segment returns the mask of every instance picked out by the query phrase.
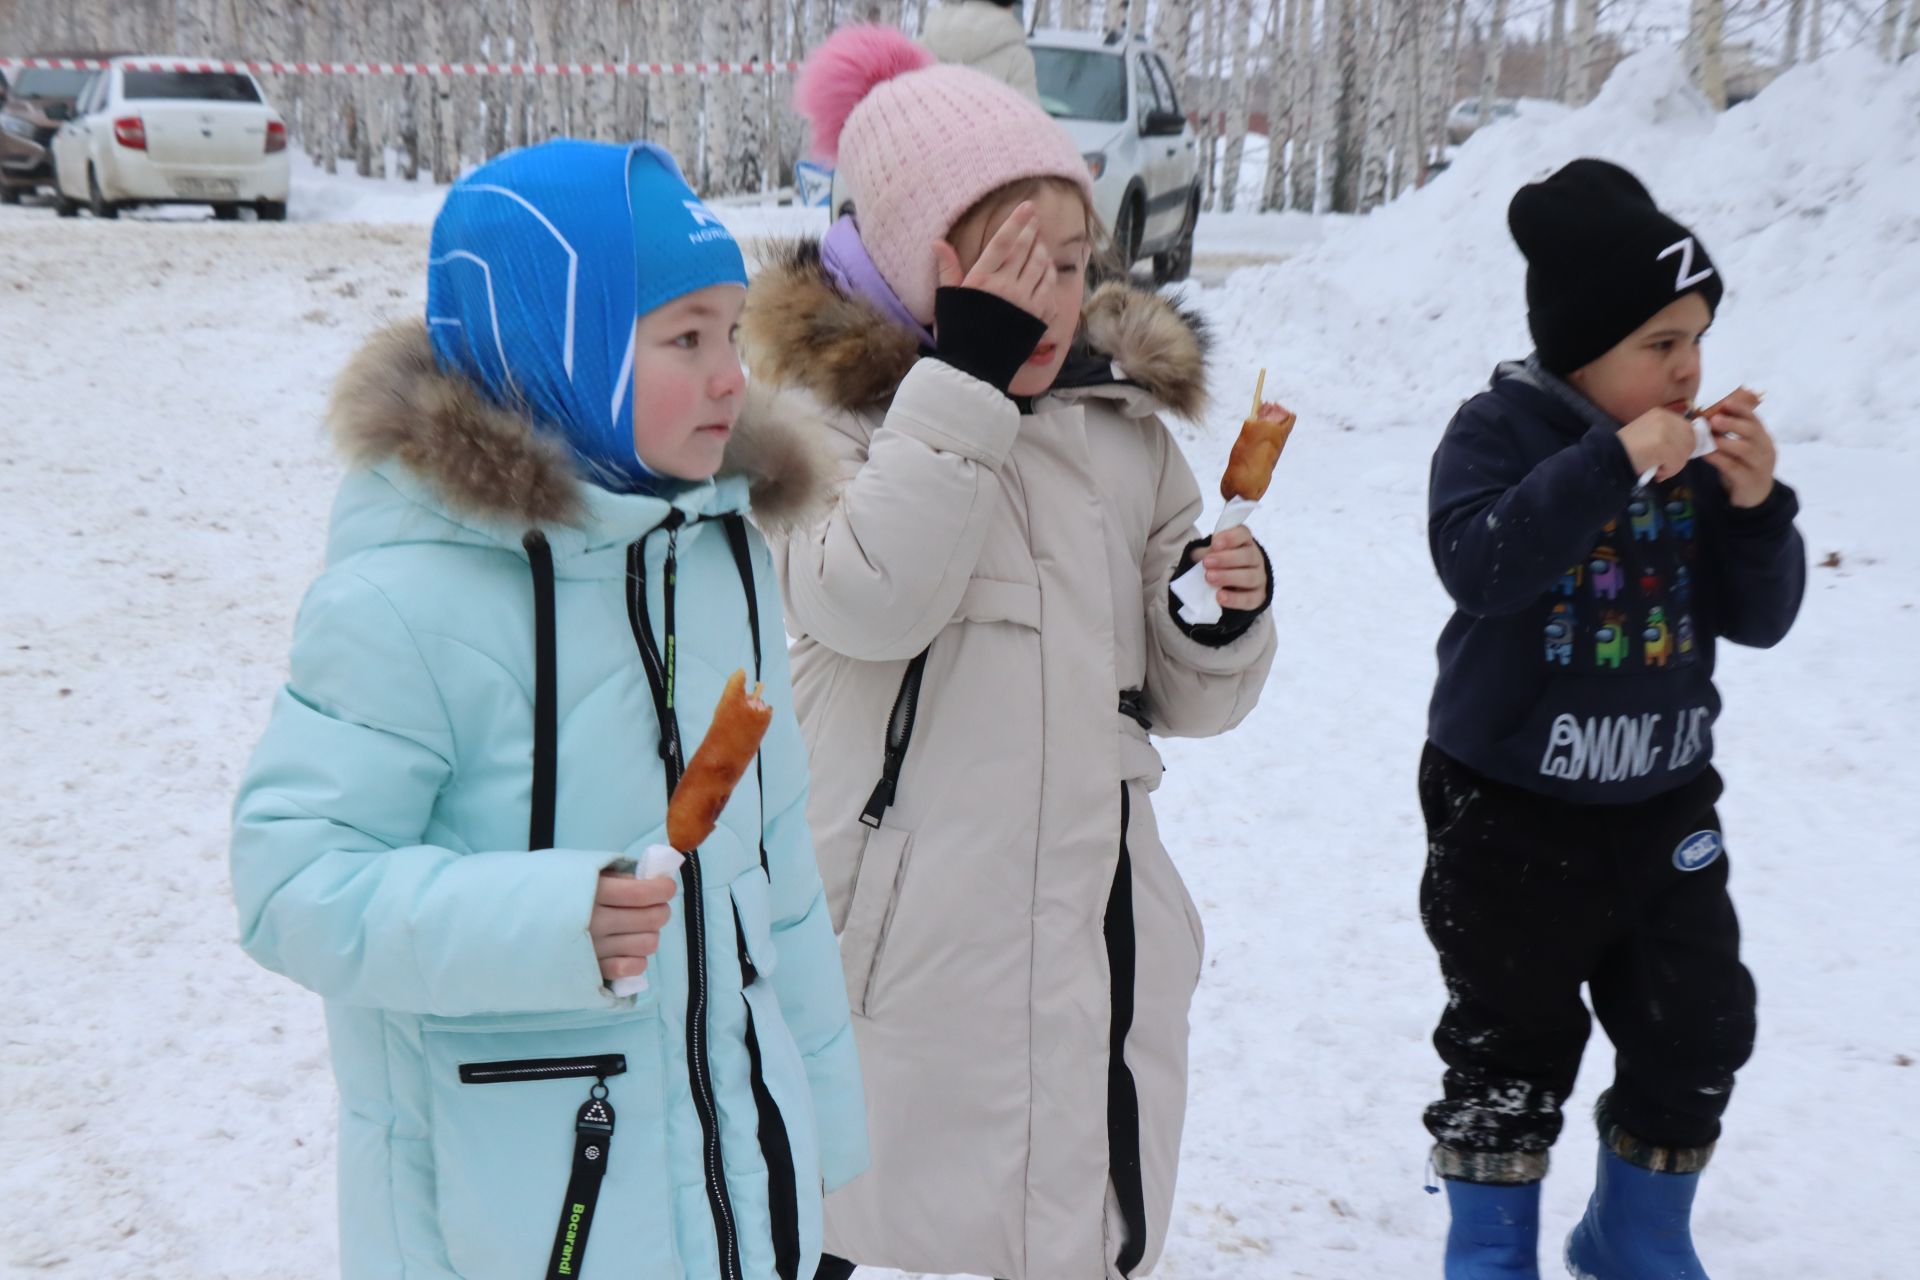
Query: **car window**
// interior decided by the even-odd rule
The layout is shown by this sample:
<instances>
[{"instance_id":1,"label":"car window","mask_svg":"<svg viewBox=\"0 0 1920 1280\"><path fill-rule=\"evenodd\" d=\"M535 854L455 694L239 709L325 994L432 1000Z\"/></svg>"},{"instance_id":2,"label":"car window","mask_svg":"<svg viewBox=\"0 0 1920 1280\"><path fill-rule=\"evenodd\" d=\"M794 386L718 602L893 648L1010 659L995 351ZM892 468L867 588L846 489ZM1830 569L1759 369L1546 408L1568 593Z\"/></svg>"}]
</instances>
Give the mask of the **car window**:
<instances>
[{"instance_id":1,"label":"car window","mask_svg":"<svg viewBox=\"0 0 1920 1280\"><path fill-rule=\"evenodd\" d=\"M1174 88L1172 78L1158 54L1152 54L1145 59L1149 65L1160 98L1166 110L1177 114L1181 113L1178 96Z\"/></svg>"},{"instance_id":2,"label":"car window","mask_svg":"<svg viewBox=\"0 0 1920 1280\"><path fill-rule=\"evenodd\" d=\"M80 70L47 68L29 68L18 73L13 92L21 97L66 98L75 97L94 73Z\"/></svg>"},{"instance_id":3,"label":"car window","mask_svg":"<svg viewBox=\"0 0 1920 1280\"><path fill-rule=\"evenodd\" d=\"M76 100L73 115L77 117L92 113L100 109L103 104L104 95L102 91L108 78L108 73L95 72L90 73Z\"/></svg>"},{"instance_id":4,"label":"car window","mask_svg":"<svg viewBox=\"0 0 1920 1280\"><path fill-rule=\"evenodd\" d=\"M1146 60L1142 57L1132 58L1136 117L1139 127L1144 130L1148 116L1153 111L1165 109L1147 66Z\"/></svg>"},{"instance_id":5,"label":"car window","mask_svg":"<svg viewBox=\"0 0 1920 1280\"><path fill-rule=\"evenodd\" d=\"M1033 45L1040 104L1052 117L1122 123L1127 117L1126 66L1121 56L1098 51Z\"/></svg>"},{"instance_id":6,"label":"car window","mask_svg":"<svg viewBox=\"0 0 1920 1280\"><path fill-rule=\"evenodd\" d=\"M261 99L252 78L242 73L149 71L125 70L123 74L122 97L128 100L187 100L244 103L258 103Z\"/></svg>"}]
</instances>

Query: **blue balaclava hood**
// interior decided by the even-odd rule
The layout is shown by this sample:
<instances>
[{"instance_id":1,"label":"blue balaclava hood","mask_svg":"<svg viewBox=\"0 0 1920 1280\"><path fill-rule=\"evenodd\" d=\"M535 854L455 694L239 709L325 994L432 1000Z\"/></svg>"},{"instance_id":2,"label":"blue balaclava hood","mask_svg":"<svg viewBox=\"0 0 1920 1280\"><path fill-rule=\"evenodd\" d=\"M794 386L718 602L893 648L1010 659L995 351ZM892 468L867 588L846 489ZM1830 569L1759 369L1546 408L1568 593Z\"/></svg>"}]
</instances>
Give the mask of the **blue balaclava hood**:
<instances>
[{"instance_id":1,"label":"blue balaclava hood","mask_svg":"<svg viewBox=\"0 0 1920 1280\"><path fill-rule=\"evenodd\" d=\"M715 284L747 284L744 262L736 240L688 187L670 153L650 144L622 145L559 140L503 155L454 184L432 228L426 316L440 367L463 375L499 404L526 409L539 427L563 437L592 483L616 492L656 491L661 482L636 455L633 438L633 342L637 318L677 298Z\"/></svg>"}]
</instances>

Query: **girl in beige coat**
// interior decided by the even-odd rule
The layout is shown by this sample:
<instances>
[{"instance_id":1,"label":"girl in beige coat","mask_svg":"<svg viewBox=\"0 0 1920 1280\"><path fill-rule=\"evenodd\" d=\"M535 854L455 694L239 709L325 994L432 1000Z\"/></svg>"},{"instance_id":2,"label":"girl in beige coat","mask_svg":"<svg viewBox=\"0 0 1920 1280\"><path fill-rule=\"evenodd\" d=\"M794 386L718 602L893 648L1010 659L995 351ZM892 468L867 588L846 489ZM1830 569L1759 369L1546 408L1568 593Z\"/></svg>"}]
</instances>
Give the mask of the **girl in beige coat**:
<instances>
[{"instance_id":1,"label":"girl in beige coat","mask_svg":"<svg viewBox=\"0 0 1920 1280\"><path fill-rule=\"evenodd\" d=\"M826 1250L865 1265L1036 1280L1144 1275L1159 1257L1169 1220L1185 1102L1188 1010L1203 958L1198 915L1158 835L1150 798L1162 769L1148 733L1200 736L1230 729L1254 707L1274 654L1266 557L1244 530L1199 543L1200 491L1159 412L1193 416L1203 405L1202 341L1195 323L1160 298L1115 283L1084 297L1090 226L1084 165L1071 143L1036 107L967 68L911 69L837 100L857 103L841 129L824 116L818 62L802 78L799 97L860 191L859 221L778 253L751 286L743 336L753 377L813 393L843 485L829 517L775 546L794 644L795 697L815 774L809 813L836 930L868 1089L871 1171L827 1199ZM1229 610L1216 628L1186 628L1172 612L1169 579L1203 556ZM898 67L910 53L860 31ZM843 32L815 57L849 61Z\"/></svg>"}]
</instances>

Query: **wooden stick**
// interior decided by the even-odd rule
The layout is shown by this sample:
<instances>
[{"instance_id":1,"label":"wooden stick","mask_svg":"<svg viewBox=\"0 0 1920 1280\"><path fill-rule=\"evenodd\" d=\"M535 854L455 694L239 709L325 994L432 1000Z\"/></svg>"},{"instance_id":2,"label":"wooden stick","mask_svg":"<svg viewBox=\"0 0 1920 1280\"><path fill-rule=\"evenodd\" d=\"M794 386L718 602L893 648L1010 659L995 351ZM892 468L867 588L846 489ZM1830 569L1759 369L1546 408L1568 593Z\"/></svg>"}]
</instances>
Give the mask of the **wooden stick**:
<instances>
[{"instance_id":1,"label":"wooden stick","mask_svg":"<svg viewBox=\"0 0 1920 1280\"><path fill-rule=\"evenodd\" d=\"M1259 370L1254 398L1253 410L1249 417L1258 417L1263 401L1264 380L1267 372L1264 367Z\"/></svg>"}]
</instances>

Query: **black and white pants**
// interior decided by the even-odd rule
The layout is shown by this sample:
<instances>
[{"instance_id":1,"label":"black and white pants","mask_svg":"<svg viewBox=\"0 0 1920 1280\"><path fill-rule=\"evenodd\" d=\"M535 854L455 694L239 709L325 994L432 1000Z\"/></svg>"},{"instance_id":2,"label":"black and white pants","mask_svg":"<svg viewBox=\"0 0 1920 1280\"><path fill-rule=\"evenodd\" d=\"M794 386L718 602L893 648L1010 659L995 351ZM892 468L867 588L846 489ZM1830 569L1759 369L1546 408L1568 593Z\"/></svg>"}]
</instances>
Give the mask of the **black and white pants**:
<instances>
[{"instance_id":1,"label":"black and white pants","mask_svg":"<svg viewBox=\"0 0 1920 1280\"><path fill-rule=\"evenodd\" d=\"M1433 1038L1446 1069L1443 1099L1428 1107L1424 1119L1449 1167L1442 1174L1486 1181L1528 1181L1545 1172L1545 1153L1561 1131L1563 1104L1573 1086L1592 1020L1580 994L1582 983L1616 1052L1614 1081L1604 1100L1613 1140L1703 1153L1717 1140L1737 1069L1750 1057L1755 1033L1755 985L1739 958L1739 930L1728 891L1728 863L1714 806L1722 785L1712 769L1672 792L1631 806L1571 805L1489 780L1427 745L1418 784L1430 842L1421 893L1422 921L1439 957L1449 999Z\"/></svg>"}]
</instances>

